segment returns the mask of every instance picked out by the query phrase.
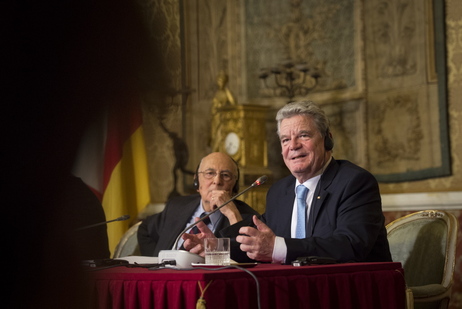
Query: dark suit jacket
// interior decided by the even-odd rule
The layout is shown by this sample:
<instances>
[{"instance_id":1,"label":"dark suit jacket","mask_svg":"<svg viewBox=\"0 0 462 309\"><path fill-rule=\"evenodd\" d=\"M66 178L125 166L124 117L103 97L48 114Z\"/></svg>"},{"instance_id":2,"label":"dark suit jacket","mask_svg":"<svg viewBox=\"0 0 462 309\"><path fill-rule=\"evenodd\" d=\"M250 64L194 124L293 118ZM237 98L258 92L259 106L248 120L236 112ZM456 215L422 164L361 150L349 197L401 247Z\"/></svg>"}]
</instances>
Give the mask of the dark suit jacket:
<instances>
[{"instance_id":1,"label":"dark suit jacket","mask_svg":"<svg viewBox=\"0 0 462 309\"><path fill-rule=\"evenodd\" d=\"M322 175L313 198L306 234L307 238L301 239L291 238L291 220L295 195L295 185L296 179L291 175L284 178L272 185L268 192L266 202L266 212L261 218L277 236L283 237L287 246L286 263L290 263L299 257L308 256L316 256L331 257L340 262L363 262L392 261L381 206L381 198L377 181L369 172L347 161L333 159ZM245 225L249 223L242 222L237 224Z\"/></svg>"},{"instance_id":2,"label":"dark suit jacket","mask_svg":"<svg viewBox=\"0 0 462 309\"><path fill-rule=\"evenodd\" d=\"M288 248L286 261L290 262L301 256L321 256L334 257L338 262L361 261L375 262L380 261L392 261L390 253L381 205L381 199L378 184L372 174L348 161L333 159L321 177L313 199L305 239L291 239L290 229L293 204L295 197L294 189L296 179L292 176L286 177L271 187L267 196L267 205L266 212L263 216L266 223L278 236L284 237Z\"/></svg>"},{"instance_id":3,"label":"dark suit jacket","mask_svg":"<svg viewBox=\"0 0 462 309\"><path fill-rule=\"evenodd\" d=\"M200 201L200 195L195 195L174 197L167 203L163 211L157 214L152 215L143 220L139 227L137 236L141 254L147 256L158 256L159 250L170 250L179 234L183 231L187 223L199 205ZM231 237L231 258L236 261L241 262L240 256L232 252L240 251L239 244L235 242L235 235L229 235L223 236L223 232L231 225L229 221L224 215L216 229L215 234L218 237ZM248 221L254 215L259 215L258 212L242 201L236 200L234 202L237 208L240 212L244 220Z\"/></svg>"}]
</instances>

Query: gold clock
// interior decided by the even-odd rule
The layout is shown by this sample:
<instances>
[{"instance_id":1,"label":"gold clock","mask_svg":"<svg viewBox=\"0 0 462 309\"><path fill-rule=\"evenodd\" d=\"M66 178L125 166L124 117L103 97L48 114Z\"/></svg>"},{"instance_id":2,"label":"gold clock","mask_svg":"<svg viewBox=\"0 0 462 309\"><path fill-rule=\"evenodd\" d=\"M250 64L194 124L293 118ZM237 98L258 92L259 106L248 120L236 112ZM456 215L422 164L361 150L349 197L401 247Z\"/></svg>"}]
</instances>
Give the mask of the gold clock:
<instances>
[{"instance_id":1,"label":"gold clock","mask_svg":"<svg viewBox=\"0 0 462 309\"><path fill-rule=\"evenodd\" d=\"M213 122L220 124L219 129L214 130L212 138L213 151L224 152L228 154L238 163L240 170L240 179L239 183L242 188L250 185L262 175L267 175L270 179L269 184L271 180L271 173L268 168L267 149L266 126L268 106L254 105L236 104L238 105L222 107L214 116ZM264 210L266 197L266 192L269 186L265 185L245 194L242 199L262 214Z\"/></svg>"}]
</instances>

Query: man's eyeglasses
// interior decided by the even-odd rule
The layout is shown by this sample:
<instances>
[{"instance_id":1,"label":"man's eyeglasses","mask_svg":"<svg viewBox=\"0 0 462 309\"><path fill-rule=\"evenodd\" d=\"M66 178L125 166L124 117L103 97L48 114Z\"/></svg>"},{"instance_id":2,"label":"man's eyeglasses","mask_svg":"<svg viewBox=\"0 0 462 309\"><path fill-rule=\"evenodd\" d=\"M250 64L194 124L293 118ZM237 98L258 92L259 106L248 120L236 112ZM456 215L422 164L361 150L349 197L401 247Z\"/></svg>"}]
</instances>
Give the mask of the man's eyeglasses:
<instances>
[{"instance_id":1,"label":"man's eyeglasses","mask_svg":"<svg viewBox=\"0 0 462 309\"><path fill-rule=\"evenodd\" d=\"M206 179L210 179L215 178L218 173L217 171L211 170L206 170L208 171L197 172L202 174ZM226 181L228 181L232 179L233 177L233 175L229 172L220 172L219 174L222 179Z\"/></svg>"}]
</instances>

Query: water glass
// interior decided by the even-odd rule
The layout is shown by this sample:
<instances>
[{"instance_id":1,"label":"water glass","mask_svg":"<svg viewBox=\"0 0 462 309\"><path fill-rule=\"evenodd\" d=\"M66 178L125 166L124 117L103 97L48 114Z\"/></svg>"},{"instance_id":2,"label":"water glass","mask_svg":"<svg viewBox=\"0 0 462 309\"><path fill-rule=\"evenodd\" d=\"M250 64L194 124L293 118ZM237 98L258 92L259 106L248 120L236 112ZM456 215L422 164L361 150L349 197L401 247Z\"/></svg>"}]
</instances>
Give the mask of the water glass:
<instances>
[{"instance_id":1,"label":"water glass","mask_svg":"<svg viewBox=\"0 0 462 309\"><path fill-rule=\"evenodd\" d=\"M205 256L205 264L216 265L230 265L230 238L204 238Z\"/></svg>"}]
</instances>

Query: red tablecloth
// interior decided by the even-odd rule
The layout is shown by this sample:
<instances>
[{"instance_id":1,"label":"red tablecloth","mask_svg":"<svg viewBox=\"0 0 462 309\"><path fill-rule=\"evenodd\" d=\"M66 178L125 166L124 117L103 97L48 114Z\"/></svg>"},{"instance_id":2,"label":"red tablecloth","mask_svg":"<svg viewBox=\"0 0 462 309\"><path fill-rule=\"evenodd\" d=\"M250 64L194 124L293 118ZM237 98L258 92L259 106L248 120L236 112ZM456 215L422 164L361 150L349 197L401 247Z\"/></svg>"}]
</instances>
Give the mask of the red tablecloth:
<instances>
[{"instance_id":1,"label":"red tablecloth","mask_svg":"<svg viewBox=\"0 0 462 309\"><path fill-rule=\"evenodd\" d=\"M145 308L194 309L201 294L200 284L203 289L209 284L204 294L207 308L258 308L258 295L261 308L343 308L348 309L369 308L405 308L405 285L401 263L350 263L330 265L293 267L286 265L262 264L246 269L256 276L258 285L252 275L240 269L229 269L219 270L209 269L179 270L170 269L152 270L141 268L128 268L124 266L103 270L88 272L92 299L95 308Z\"/></svg>"}]
</instances>

